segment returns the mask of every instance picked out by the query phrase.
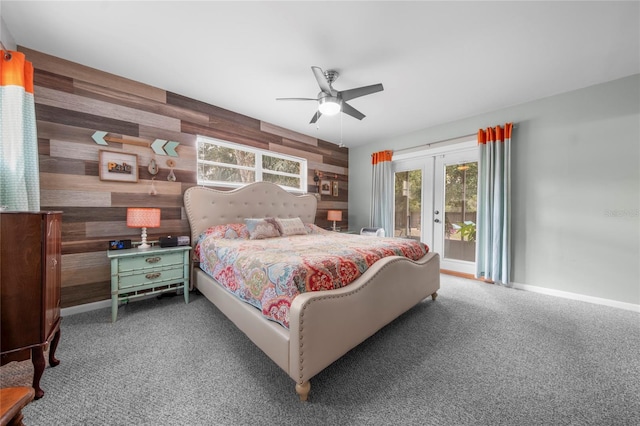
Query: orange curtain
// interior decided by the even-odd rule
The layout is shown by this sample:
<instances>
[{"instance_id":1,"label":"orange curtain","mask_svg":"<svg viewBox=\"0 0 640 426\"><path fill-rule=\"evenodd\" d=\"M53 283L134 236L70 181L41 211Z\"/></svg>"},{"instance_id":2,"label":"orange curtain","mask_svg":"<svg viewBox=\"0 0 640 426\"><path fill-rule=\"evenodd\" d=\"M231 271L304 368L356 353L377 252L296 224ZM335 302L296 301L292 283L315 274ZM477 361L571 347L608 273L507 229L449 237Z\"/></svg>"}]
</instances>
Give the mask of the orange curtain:
<instances>
[{"instance_id":1,"label":"orange curtain","mask_svg":"<svg viewBox=\"0 0 640 426\"><path fill-rule=\"evenodd\" d=\"M389 150L385 150L385 151L376 152L372 154L371 153L372 161L372 165L375 165L379 163L388 161L392 161L393 151Z\"/></svg>"},{"instance_id":2,"label":"orange curtain","mask_svg":"<svg viewBox=\"0 0 640 426\"><path fill-rule=\"evenodd\" d=\"M504 128L498 126L494 128L492 127L485 129L479 129L477 138L478 140L478 144L485 144L488 142L502 142L504 143L506 139L511 139L511 136L513 127L513 123L506 123Z\"/></svg>"},{"instance_id":3,"label":"orange curtain","mask_svg":"<svg viewBox=\"0 0 640 426\"><path fill-rule=\"evenodd\" d=\"M6 209L19 211L40 210L39 168L33 80L34 74L34 68L31 62L27 61L24 54L20 52L1 50L0 56L0 205Z\"/></svg>"},{"instance_id":4,"label":"orange curtain","mask_svg":"<svg viewBox=\"0 0 640 426\"><path fill-rule=\"evenodd\" d=\"M25 56L22 52L2 51L2 59L0 62L0 86L16 86L23 87L26 92L33 94L34 90L33 85L33 79L34 71L32 63L26 60Z\"/></svg>"}]
</instances>

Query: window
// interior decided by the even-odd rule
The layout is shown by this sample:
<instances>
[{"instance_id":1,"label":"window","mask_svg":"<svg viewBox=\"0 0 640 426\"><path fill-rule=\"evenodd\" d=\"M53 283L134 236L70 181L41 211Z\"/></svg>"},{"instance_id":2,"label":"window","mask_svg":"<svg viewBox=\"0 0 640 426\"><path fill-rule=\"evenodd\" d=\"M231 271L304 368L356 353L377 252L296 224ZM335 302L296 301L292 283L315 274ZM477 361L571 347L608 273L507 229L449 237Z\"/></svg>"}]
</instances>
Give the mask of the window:
<instances>
[{"instance_id":1,"label":"window","mask_svg":"<svg viewBox=\"0 0 640 426\"><path fill-rule=\"evenodd\" d=\"M307 184L307 159L281 154L210 138L199 136L197 140L198 158L198 185L238 187L251 182L266 181L278 184L286 190L306 192Z\"/></svg>"}]
</instances>

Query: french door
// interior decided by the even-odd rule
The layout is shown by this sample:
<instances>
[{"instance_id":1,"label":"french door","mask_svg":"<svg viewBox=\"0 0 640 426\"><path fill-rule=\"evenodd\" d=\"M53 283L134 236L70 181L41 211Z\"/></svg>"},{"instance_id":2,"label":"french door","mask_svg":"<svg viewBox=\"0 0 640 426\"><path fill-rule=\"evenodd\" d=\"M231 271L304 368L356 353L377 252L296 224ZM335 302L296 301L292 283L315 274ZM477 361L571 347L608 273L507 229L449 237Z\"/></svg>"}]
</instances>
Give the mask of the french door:
<instances>
[{"instance_id":1,"label":"french door","mask_svg":"<svg viewBox=\"0 0 640 426\"><path fill-rule=\"evenodd\" d=\"M469 274L475 274L475 250L477 195L477 148L436 153L417 158L394 161L395 189L394 236L421 240L441 256L441 268L448 270Z\"/></svg>"}]
</instances>

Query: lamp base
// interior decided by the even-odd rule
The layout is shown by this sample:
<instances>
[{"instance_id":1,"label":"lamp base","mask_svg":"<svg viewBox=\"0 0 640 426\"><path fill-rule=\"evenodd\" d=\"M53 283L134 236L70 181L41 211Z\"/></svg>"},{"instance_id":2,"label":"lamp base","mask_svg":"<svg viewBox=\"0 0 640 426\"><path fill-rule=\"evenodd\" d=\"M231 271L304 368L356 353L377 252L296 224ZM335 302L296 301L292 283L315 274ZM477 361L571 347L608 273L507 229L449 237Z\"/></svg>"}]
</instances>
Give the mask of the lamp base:
<instances>
[{"instance_id":1,"label":"lamp base","mask_svg":"<svg viewBox=\"0 0 640 426\"><path fill-rule=\"evenodd\" d=\"M146 227L142 227L144 228L141 228L141 243L142 244L138 245L138 249L147 249L151 247L147 242L147 231Z\"/></svg>"}]
</instances>

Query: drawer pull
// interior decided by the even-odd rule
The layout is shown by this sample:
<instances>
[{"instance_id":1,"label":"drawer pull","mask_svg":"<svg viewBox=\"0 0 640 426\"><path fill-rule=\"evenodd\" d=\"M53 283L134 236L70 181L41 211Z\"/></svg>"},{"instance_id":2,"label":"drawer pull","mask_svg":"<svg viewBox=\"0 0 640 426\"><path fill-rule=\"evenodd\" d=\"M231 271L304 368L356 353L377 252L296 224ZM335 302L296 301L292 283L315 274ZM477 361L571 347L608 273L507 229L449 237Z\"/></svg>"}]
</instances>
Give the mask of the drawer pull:
<instances>
[{"instance_id":1,"label":"drawer pull","mask_svg":"<svg viewBox=\"0 0 640 426\"><path fill-rule=\"evenodd\" d=\"M161 275L162 274L158 272L156 273L152 273L146 274L146 278L152 280L150 279L155 279L160 277Z\"/></svg>"},{"instance_id":2,"label":"drawer pull","mask_svg":"<svg viewBox=\"0 0 640 426\"><path fill-rule=\"evenodd\" d=\"M162 259L159 257L153 257L149 258L145 258L146 262L151 263L156 263L160 261Z\"/></svg>"}]
</instances>

